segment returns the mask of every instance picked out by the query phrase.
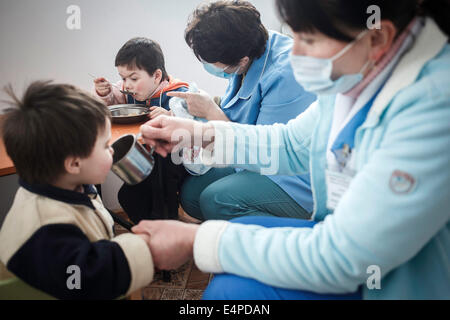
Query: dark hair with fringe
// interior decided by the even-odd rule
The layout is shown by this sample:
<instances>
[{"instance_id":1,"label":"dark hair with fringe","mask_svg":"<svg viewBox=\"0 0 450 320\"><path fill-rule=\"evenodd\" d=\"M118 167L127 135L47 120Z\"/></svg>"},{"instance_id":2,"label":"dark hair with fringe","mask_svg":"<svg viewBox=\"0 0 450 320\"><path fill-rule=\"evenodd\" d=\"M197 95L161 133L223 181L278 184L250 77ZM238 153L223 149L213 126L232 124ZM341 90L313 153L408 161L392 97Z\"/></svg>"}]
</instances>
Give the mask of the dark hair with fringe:
<instances>
[{"instance_id":1,"label":"dark hair with fringe","mask_svg":"<svg viewBox=\"0 0 450 320\"><path fill-rule=\"evenodd\" d=\"M296 32L311 32L318 31L331 38L347 42L350 42L355 39L347 34L348 30L362 30L367 27L367 20L369 16L367 12L368 7L372 5L377 5L381 10L382 19L391 20L400 32L403 30L415 16L429 16L433 18L443 31L450 36L450 20L448 15L450 11L450 0L333 0L276 0L276 4L278 12L282 19Z\"/></svg>"},{"instance_id":2,"label":"dark hair with fringe","mask_svg":"<svg viewBox=\"0 0 450 320\"><path fill-rule=\"evenodd\" d=\"M186 42L199 60L214 63L218 62L229 65L237 65L242 58L247 56L251 59L255 59L261 57L265 50L268 37L268 31L262 24L258 10L250 2L237 0L233 1L223 0L201 5L191 14L185 33L185 38Z\"/></svg>"},{"instance_id":3,"label":"dark hair with fringe","mask_svg":"<svg viewBox=\"0 0 450 320\"><path fill-rule=\"evenodd\" d=\"M162 72L162 80L168 80L168 75L165 68L165 59L160 45L156 42L150 39L143 37L137 37L131 39L125 43L117 53L115 61L115 66L126 66L130 68L136 67L139 69L145 70L151 77L154 73L159 68Z\"/></svg>"},{"instance_id":4,"label":"dark hair with fringe","mask_svg":"<svg viewBox=\"0 0 450 320\"><path fill-rule=\"evenodd\" d=\"M69 156L77 156L85 158L91 154L96 142L98 133L105 129L106 119L111 119L110 112L103 102L88 93L68 84L53 84L49 81L35 81L27 88L21 100L14 93L10 84L4 90L13 101L4 101L13 107L6 109L6 116L2 119L1 131L7 153L12 160L21 179L30 184L51 184L60 174L64 173L64 161Z\"/></svg>"}]
</instances>

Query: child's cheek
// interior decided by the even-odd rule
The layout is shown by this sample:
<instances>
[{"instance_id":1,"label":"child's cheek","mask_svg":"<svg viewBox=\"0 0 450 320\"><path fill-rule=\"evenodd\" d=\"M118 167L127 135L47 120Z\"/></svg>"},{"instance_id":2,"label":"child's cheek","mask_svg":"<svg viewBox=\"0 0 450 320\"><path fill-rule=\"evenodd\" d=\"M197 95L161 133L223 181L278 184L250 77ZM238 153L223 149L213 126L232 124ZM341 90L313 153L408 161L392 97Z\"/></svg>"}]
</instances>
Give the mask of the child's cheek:
<instances>
[{"instance_id":1,"label":"child's cheek","mask_svg":"<svg viewBox=\"0 0 450 320\"><path fill-rule=\"evenodd\" d=\"M151 85L150 83L146 83L146 82L141 80L138 85L138 91L148 95L149 94L154 90Z\"/></svg>"},{"instance_id":2,"label":"child's cheek","mask_svg":"<svg viewBox=\"0 0 450 320\"><path fill-rule=\"evenodd\" d=\"M137 91L139 92L143 92L145 91L145 87L143 83L141 82L143 81L138 81L136 85Z\"/></svg>"},{"instance_id":3,"label":"child's cheek","mask_svg":"<svg viewBox=\"0 0 450 320\"><path fill-rule=\"evenodd\" d=\"M102 163L101 169L102 175L106 176L109 172L111 169L113 163L113 159L111 154L110 153L106 155L103 160Z\"/></svg>"},{"instance_id":4,"label":"child's cheek","mask_svg":"<svg viewBox=\"0 0 450 320\"><path fill-rule=\"evenodd\" d=\"M105 168L107 168L108 172L111 168L113 163L113 157L109 152L108 158L108 162L107 160Z\"/></svg>"}]
</instances>

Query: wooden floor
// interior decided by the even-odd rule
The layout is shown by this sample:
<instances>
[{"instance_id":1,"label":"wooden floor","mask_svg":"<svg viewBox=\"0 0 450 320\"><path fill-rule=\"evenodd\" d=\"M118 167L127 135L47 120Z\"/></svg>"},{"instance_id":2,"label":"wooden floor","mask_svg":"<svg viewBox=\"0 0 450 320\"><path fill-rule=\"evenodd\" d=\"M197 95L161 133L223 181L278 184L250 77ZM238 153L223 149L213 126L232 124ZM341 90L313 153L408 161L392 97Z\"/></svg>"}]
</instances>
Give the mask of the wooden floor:
<instances>
[{"instance_id":1,"label":"wooden floor","mask_svg":"<svg viewBox=\"0 0 450 320\"><path fill-rule=\"evenodd\" d=\"M196 267L194 261L190 261L177 270L170 271L170 281L165 283L162 272L156 272L153 282L146 287L138 291L132 295L131 299L136 300L200 300L205 289L212 278L212 274L203 273ZM129 231L117 224L115 224L115 234L118 235L129 232ZM128 217L123 213L117 213L123 218L128 219Z\"/></svg>"}]
</instances>

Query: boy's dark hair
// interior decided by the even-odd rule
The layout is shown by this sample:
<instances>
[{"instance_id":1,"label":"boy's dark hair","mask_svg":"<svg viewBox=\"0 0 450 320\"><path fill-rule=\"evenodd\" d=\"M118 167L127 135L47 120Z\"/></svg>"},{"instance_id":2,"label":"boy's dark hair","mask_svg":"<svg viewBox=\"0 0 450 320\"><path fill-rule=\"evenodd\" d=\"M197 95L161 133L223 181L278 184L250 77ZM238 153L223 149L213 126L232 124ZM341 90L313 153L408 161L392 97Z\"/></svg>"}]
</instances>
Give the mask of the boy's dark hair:
<instances>
[{"instance_id":1,"label":"boy's dark hair","mask_svg":"<svg viewBox=\"0 0 450 320\"><path fill-rule=\"evenodd\" d=\"M380 7L382 18L393 22L399 32L403 31L415 16L431 16L446 34L450 35L450 20L447 15L450 10L450 0L339 0L276 0L277 9L281 19L287 23L295 32L313 32L318 31L334 39L350 42L355 39L348 35L348 30L362 30L367 28L367 19L371 16L367 12L368 7L374 5Z\"/></svg>"},{"instance_id":2,"label":"boy's dark hair","mask_svg":"<svg viewBox=\"0 0 450 320\"><path fill-rule=\"evenodd\" d=\"M32 184L50 184L61 174L65 172L64 161L69 156L86 158L91 154L96 142L98 133L105 129L106 119L111 119L110 112L103 102L89 94L71 85L63 84L53 84L49 81L36 81L29 86L20 101L14 93L10 84L4 91L11 97L12 101L6 102L14 107L6 110L6 116L2 122L1 131L7 152L14 163L19 177L27 183Z\"/></svg>"},{"instance_id":3,"label":"boy's dark hair","mask_svg":"<svg viewBox=\"0 0 450 320\"><path fill-rule=\"evenodd\" d=\"M214 63L218 62L229 65L237 65L242 58L247 56L251 59L256 59L262 56L265 51L266 43L268 39L268 31L262 24L258 10L250 3L246 1L229 1L223 0L207 4L201 5L192 13L185 31L185 38L186 42L199 60Z\"/></svg>"},{"instance_id":4,"label":"boy's dark hair","mask_svg":"<svg viewBox=\"0 0 450 320\"><path fill-rule=\"evenodd\" d=\"M159 68L162 72L162 80L168 80L168 75L165 68L165 59L160 45L156 42L144 37L136 37L126 42L119 51L116 56L115 62L115 66L126 66L130 68L136 67L145 70L152 77L154 73Z\"/></svg>"}]
</instances>

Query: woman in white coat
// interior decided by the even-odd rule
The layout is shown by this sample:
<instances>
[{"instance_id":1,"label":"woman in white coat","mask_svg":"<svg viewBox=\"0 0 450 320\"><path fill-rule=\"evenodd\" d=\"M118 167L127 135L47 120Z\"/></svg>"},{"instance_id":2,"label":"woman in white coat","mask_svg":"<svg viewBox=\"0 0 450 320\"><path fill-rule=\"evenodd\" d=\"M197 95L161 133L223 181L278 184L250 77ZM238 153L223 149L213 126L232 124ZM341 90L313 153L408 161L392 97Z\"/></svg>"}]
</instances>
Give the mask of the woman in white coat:
<instances>
[{"instance_id":1,"label":"woman in white coat","mask_svg":"<svg viewBox=\"0 0 450 320\"><path fill-rule=\"evenodd\" d=\"M165 156L176 145L192 141L172 141L171 134L175 128L188 130L213 151L202 154L204 161L211 164L224 164L260 172L263 163L236 165L236 150L247 153L252 149L263 155L270 149L279 165L276 174L294 174L310 172L315 203L313 221L261 217L223 221L209 221L199 226L173 222L143 222L133 231L151 233L150 245L155 262L160 268L174 267L193 256L196 264L202 271L218 273L206 291L205 298L224 299L329 299L341 298L360 299L450 299L450 116L450 46L448 42L450 5L448 0L415 1L408 0L276 0L282 17L293 28L295 45L292 51L292 65L298 82L319 96L317 103L287 125L253 126L215 122L206 124L163 118L151 121L142 127L144 138ZM375 4L383 14L378 28L367 29L367 9ZM242 136L259 137L245 144L240 143Z\"/></svg>"}]
</instances>

